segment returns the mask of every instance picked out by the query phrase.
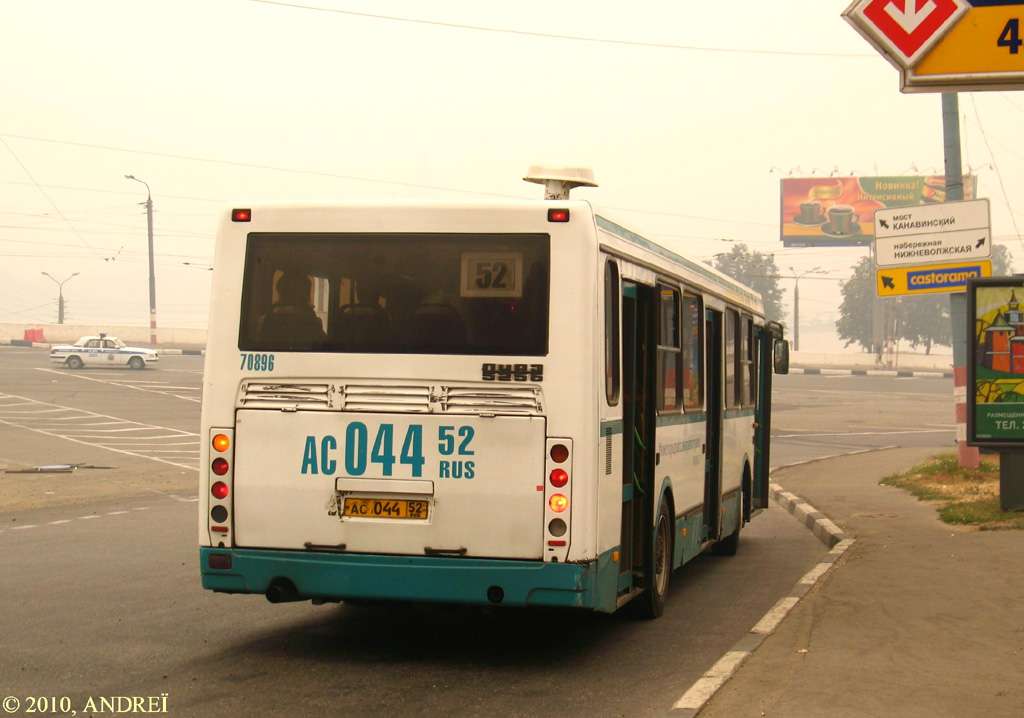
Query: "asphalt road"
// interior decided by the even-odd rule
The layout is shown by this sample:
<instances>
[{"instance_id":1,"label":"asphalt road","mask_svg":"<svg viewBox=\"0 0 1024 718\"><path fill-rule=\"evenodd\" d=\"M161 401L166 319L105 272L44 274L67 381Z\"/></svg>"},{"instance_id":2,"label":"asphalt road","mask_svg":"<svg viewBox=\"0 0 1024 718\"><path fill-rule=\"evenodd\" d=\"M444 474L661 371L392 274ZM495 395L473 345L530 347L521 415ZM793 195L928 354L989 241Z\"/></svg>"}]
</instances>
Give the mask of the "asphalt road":
<instances>
[{"instance_id":1,"label":"asphalt road","mask_svg":"<svg viewBox=\"0 0 1024 718\"><path fill-rule=\"evenodd\" d=\"M22 713L33 696L66 697L81 715L91 698L122 696L163 699L169 715L390 715L663 716L685 690L768 611L825 554L825 547L782 509L770 508L745 528L739 554L732 558L701 557L674 574L665 615L657 621L571 612L451 610L352 606L270 605L261 597L225 596L203 591L199 586L195 493L201 356L166 356L158 369L69 372L49 366L42 350L0 347L0 463L9 471L56 463L87 463L114 469L83 469L61 474L0 473L0 595L5 596L0 645L0 697L17 697ZM773 465L905 442L952 443L952 386L948 380L792 376L777 379Z\"/></svg>"}]
</instances>

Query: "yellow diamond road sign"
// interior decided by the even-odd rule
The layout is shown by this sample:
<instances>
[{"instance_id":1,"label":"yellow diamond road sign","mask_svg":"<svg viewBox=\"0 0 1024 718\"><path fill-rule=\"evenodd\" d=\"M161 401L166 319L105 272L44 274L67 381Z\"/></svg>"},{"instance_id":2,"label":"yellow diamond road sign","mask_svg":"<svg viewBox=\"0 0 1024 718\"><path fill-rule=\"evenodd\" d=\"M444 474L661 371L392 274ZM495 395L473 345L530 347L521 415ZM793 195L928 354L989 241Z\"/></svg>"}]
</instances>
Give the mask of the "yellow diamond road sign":
<instances>
[{"instance_id":1,"label":"yellow diamond road sign","mask_svg":"<svg viewBox=\"0 0 1024 718\"><path fill-rule=\"evenodd\" d=\"M1020 0L855 0L841 15L888 60L900 70L902 92L955 92L1024 89L1024 2Z\"/></svg>"},{"instance_id":2,"label":"yellow diamond road sign","mask_svg":"<svg viewBox=\"0 0 1024 718\"><path fill-rule=\"evenodd\" d=\"M893 267L876 270L876 285L877 295L881 298L903 295L965 291L969 279L992 276L991 261L985 260L975 262L927 265L912 267Z\"/></svg>"}]
</instances>

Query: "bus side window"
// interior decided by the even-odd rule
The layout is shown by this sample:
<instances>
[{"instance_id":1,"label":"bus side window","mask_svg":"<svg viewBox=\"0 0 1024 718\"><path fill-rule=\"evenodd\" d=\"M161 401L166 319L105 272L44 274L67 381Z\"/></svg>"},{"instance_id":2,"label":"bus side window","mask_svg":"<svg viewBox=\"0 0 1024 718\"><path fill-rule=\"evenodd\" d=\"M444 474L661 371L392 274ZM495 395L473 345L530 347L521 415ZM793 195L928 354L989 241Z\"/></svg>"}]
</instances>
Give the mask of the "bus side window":
<instances>
[{"instance_id":1,"label":"bus side window","mask_svg":"<svg viewBox=\"0 0 1024 718\"><path fill-rule=\"evenodd\" d=\"M740 403L744 406L753 406L755 397L756 379L754 356L754 345L752 333L753 325L752 319L747 316L741 316L739 326L738 349L738 386Z\"/></svg>"},{"instance_id":2,"label":"bus side window","mask_svg":"<svg viewBox=\"0 0 1024 718\"><path fill-rule=\"evenodd\" d=\"M725 404L726 408L735 408L740 404L737 389L737 336L738 314L735 310L727 309L724 314L724 326L723 330L725 347L724 356L724 374Z\"/></svg>"},{"instance_id":3,"label":"bus side window","mask_svg":"<svg viewBox=\"0 0 1024 718\"><path fill-rule=\"evenodd\" d=\"M679 318L679 290L659 284L659 295L658 370L658 384L659 410L668 412L681 410L682 382L682 353L680 343Z\"/></svg>"},{"instance_id":4,"label":"bus side window","mask_svg":"<svg viewBox=\"0 0 1024 718\"><path fill-rule=\"evenodd\" d=\"M620 297L619 278L617 264L611 260L607 260L605 267L604 288L605 360L606 396L609 406L618 405L620 388L619 366L620 348L620 326L619 315Z\"/></svg>"},{"instance_id":5,"label":"bus side window","mask_svg":"<svg viewBox=\"0 0 1024 718\"><path fill-rule=\"evenodd\" d=\"M684 409L688 411L700 411L703 407L703 329L704 323L700 320L704 315L701 298L685 292L683 296L682 319L682 383Z\"/></svg>"}]
</instances>

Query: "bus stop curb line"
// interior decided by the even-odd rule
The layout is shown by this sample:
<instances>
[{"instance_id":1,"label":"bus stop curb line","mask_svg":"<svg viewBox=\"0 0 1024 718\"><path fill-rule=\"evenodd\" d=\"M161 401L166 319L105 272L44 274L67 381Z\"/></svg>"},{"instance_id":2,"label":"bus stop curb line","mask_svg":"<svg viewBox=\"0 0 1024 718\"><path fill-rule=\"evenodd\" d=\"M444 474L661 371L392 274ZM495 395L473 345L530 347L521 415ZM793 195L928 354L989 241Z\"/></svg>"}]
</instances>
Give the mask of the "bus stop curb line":
<instances>
[{"instance_id":1,"label":"bus stop curb line","mask_svg":"<svg viewBox=\"0 0 1024 718\"><path fill-rule=\"evenodd\" d=\"M855 543L856 539L843 531L839 526L804 500L770 480L769 493L771 498L803 524L830 549L829 554L801 578L788 595L779 600L755 625L746 636L741 639L680 697L668 714L674 718L697 716L714 695L735 673L745 661L778 626L807 593L824 578L843 554Z\"/></svg>"}]
</instances>

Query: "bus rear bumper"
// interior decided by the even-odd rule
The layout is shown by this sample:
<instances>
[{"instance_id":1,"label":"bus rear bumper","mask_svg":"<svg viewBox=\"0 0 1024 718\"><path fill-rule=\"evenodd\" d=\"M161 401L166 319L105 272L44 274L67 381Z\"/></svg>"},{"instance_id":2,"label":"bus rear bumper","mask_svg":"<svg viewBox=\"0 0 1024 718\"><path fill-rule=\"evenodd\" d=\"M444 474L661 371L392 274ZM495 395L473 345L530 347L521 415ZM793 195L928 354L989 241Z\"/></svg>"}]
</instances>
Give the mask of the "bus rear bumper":
<instances>
[{"instance_id":1,"label":"bus rear bumper","mask_svg":"<svg viewBox=\"0 0 1024 718\"><path fill-rule=\"evenodd\" d=\"M597 575L616 567L605 560L582 563L548 563L536 561L324 553L258 549L231 549L199 547L203 587L217 592L263 594L285 587L290 600L390 600L522 607L537 606L588 608L601 611L614 611L614 596L601 600ZM229 564L231 568L210 568Z\"/></svg>"}]
</instances>

